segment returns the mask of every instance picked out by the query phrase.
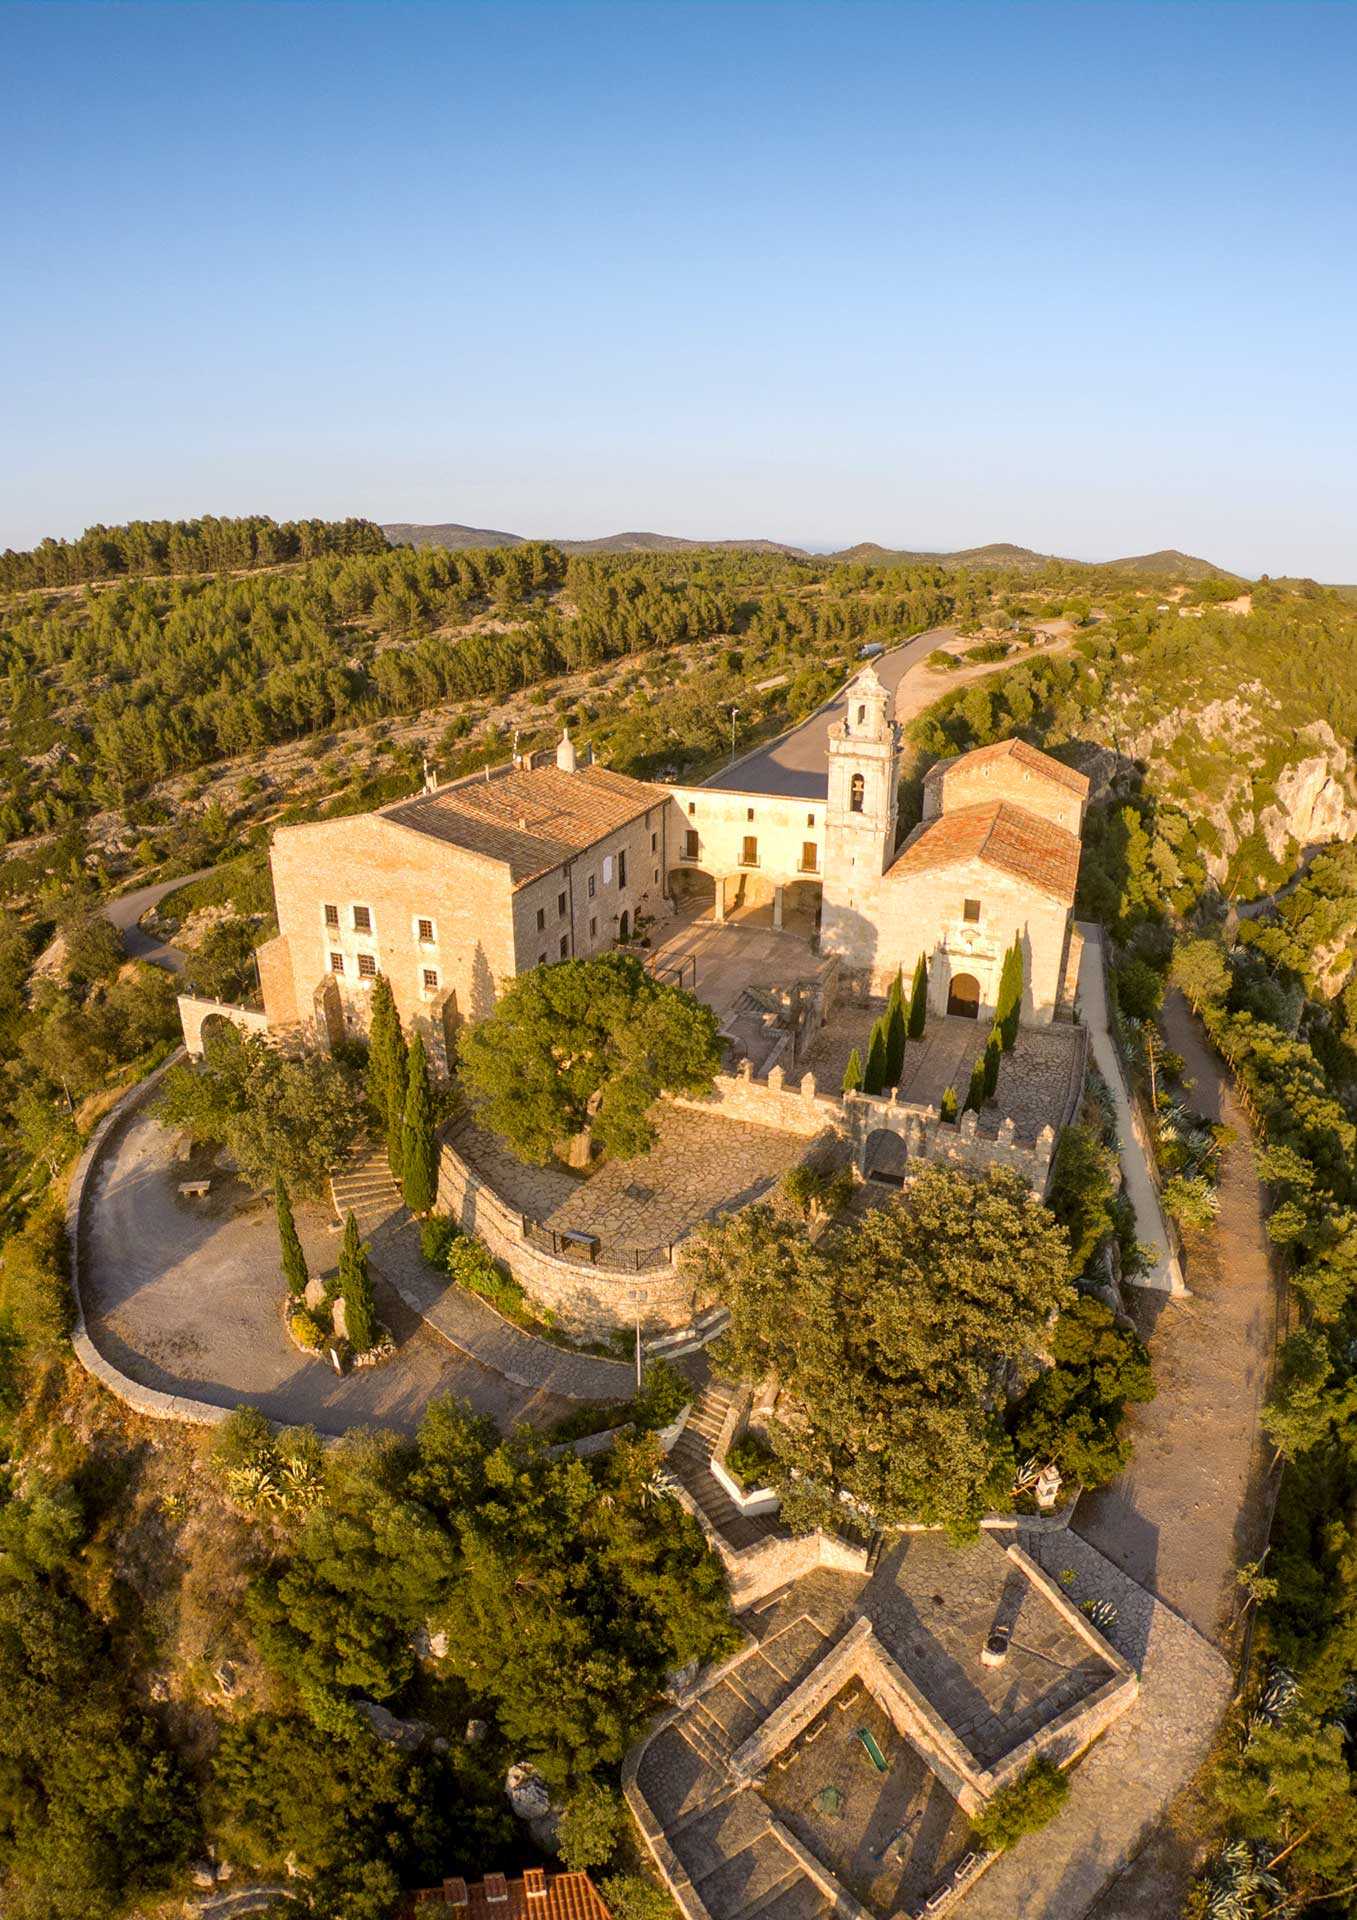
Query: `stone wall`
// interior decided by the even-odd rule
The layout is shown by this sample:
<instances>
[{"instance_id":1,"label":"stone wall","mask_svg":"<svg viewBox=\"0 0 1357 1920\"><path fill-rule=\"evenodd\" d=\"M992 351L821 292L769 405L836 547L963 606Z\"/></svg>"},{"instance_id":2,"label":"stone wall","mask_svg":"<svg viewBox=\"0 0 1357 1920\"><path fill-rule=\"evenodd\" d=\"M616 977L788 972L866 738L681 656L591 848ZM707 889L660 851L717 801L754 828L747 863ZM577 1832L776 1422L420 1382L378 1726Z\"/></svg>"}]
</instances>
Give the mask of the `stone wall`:
<instances>
[{"instance_id":1,"label":"stone wall","mask_svg":"<svg viewBox=\"0 0 1357 1920\"><path fill-rule=\"evenodd\" d=\"M981 758L968 754L937 763L925 777L922 819L926 822L961 808L998 801L1010 803L1050 821L1076 835L1081 835L1087 794L1028 765L1016 754Z\"/></svg>"},{"instance_id":2,"label":"stone wall","mask_svg":"<svg viewBox=\"0 0 1357 1920\"><path fill-rule=\"evenodd\" d=\"M676 1106L719 1115L724 1119L812 1138L828 1129L843 1130L842 1102L817 1093L815 1075L807 1073L798 1080L789 1080L782 1067L775 1064L763 1078L756 1077L750 1061L743 1061L735 1074L717 1074L712 1094L698 1097L670 1096Z\"/></svg>"},{"instance_id":3,"label":"stone wall","mask_svg":"<svg viewBox=\"0 0 1357 1920\"><path fill-rule=\"evenodd\" d=\"M644 1334L686 1327L692 1320L693 1286L671 1261L635 1272L621 1272L556 1256L533 1243L526 1233L524 1215L509 1207L449 1143L441 1151L436 1205L466 1232L478 1236L509 1269L533 1301L573 1336L596 1337L635 1327L639 1316Z\"/></svg>"}]
</instances>

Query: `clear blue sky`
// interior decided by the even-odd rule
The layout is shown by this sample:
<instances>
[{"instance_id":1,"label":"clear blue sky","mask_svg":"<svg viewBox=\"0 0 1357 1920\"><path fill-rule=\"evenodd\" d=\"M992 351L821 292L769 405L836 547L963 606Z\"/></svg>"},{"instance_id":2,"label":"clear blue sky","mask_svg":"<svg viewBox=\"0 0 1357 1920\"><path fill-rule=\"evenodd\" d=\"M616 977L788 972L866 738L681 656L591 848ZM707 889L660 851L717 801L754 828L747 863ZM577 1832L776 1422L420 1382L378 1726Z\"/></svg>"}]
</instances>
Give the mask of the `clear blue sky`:
<instances>
[{"instance_id":1,"label":"clear blue sky","mask_svg":"<svg viewBox=\"0 0 1357 1920\"><path fill-rule=\"evenodd\" d=\"M0 546L132 517L254 511L437 520L568 536L625 529L950 547L1001 538L1091 558L1177 545L1235 567L1357 581L1357 5L664 4L76 5L0 5L0 164L5 182Z\"/></svg>"}]
</instances>

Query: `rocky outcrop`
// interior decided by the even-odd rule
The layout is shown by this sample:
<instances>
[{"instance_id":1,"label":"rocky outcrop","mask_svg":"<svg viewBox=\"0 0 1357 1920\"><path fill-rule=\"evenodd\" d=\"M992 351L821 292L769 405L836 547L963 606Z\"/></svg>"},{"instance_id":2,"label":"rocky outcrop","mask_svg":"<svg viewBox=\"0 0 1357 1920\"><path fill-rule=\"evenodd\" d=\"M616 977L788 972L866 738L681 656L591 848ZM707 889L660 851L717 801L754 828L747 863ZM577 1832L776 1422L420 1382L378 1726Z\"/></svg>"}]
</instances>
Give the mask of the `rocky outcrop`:
<instances>
[{"instance_id":1,"label":"rocky outcrop","mask_svg":"<svg viewBox=\"0 0 1357 1920\"><path fill-rule=\"evenodd\" d=\"M1352 805L1348 784L1349 756L1324 723L1308 730L1312 735L1321 732L1329 738L1321 742L1322 750L1284 768L1276 779L1276 804L1262 811L1258 825L1275 860L1281 861L1292 845L1305 848L1357 837L1357 808Z\"/></svg>"}]
</instances>

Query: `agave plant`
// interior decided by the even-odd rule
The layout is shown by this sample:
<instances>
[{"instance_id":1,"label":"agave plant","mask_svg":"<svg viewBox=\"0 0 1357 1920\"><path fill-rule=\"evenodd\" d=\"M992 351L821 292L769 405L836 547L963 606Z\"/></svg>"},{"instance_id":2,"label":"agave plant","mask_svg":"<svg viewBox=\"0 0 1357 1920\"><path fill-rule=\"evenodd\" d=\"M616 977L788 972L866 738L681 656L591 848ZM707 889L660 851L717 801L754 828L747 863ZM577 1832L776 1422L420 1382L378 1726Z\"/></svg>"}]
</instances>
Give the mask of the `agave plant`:
<instances>
[{"instance_id":1,"label":"agave plant","mask_svg":"<svg viewBox=\"0 0 1357 1920\"><path fill-rule=\"evenodd\" d=\"M1259 1898L1265 1896L1271 1901L1282 1891L1281 1881L1265 1867L1266 1849L1261 1843L1233 1839L1222 1846L1209 1872L1207 1886L1206 1920L1256 1920Z\"/></svg>"}]
</instances>

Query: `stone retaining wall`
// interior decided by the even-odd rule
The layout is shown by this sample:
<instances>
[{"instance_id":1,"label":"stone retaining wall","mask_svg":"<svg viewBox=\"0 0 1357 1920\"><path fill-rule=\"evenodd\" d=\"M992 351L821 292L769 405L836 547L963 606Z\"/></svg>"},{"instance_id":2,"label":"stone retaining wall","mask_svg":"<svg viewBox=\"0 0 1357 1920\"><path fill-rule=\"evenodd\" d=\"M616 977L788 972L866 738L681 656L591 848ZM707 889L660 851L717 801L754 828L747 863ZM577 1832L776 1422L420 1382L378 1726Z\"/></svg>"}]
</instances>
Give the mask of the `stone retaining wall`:
<instances>
[{"instance_id":1,"label":"stone retaining wall","mask_svg":"<svg viewBox=\"0 0 1357 1920\"><path fill-rule=\"evenodd\" d=\"M693 1317L693 1283L670 1262L631 1274L562 1259L535 1245L525 1235L522 1214L508 1206L449 1143L441 1149L436 1206L468 1233L478 1235L496 1258L502 1260L535 1303L554 1317L556 1324L572 1335L605 1336L618 1329L634 1329L639 1316L643 1334L685 1328Z\"/></svg>"},{"instance_id":2,"label":"stone retaining wall","mask_svg":"<svg viewBox=\"0 0 1357 1920\"><path fill-rule=\"evenodd\" d=\"M86 1327L81 1288L82 1238L84 1198L104 1149L116 1129L146 1102L168 1069L186 1056L182 1046L148 1077L129 1090L94 1129L67 1188L65 1223L68 1253L68 1272L74 1306L74 1323L71 1336L73 1350L86 1371L135 1412L151 1417L204 1425L219 1425L227 1419L231 1410L187 1397L169 1394L135 1382L116 1369L96 1348Z\"/></svg>"}]
</instances>

